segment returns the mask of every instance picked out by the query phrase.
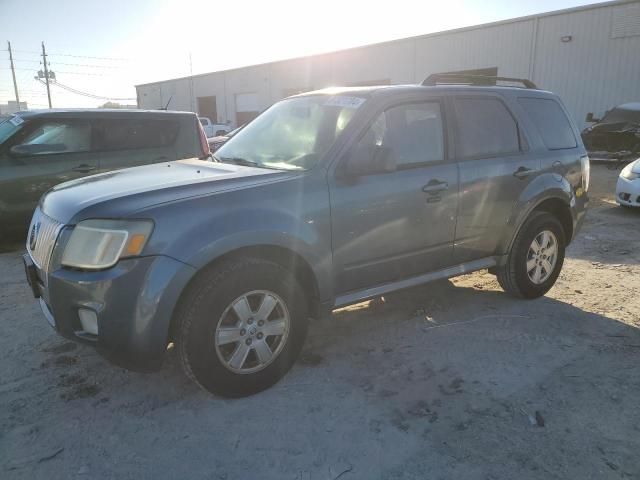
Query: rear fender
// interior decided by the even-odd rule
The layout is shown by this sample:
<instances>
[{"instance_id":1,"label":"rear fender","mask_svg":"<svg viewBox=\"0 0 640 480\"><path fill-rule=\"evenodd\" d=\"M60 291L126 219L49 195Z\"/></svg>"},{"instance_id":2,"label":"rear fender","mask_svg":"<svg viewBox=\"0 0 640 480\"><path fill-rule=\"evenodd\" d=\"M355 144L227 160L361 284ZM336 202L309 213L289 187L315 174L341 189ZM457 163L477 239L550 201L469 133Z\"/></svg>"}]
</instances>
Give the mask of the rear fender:
<instances>
[{"instance_id":1,"label":"rear fender","mask_svg":"<svg viewBox=\"0 0 640 480\"><path fill-rule=\"evenodd\" d=\"M548 173L539 176L528 184L515 204L510 217L503 237L499 243L497 254L502 255L509 253L517 234L531 213L544 202L551 199L557 199L564 203L569 209L575 200L571 186L565 178L557 174Z\"/></svg>"}]
</instances>

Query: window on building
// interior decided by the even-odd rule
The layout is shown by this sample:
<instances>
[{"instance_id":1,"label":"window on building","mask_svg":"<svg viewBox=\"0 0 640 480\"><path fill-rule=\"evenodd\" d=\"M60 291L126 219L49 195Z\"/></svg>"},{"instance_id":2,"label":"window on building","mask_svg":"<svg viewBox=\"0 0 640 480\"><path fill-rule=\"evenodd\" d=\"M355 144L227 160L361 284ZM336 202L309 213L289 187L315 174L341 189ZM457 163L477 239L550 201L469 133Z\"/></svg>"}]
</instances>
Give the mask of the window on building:
<instances>
[{"instance_id":1,"label":"window on building","mask_svg":"<svg viewBox=\"0 0 640 480\"><path fill-rule=\"evenodd\" d=\"M133 149L166 147L174 144L178 133L179 126L177 121L165 120L117 120L103 120L98 123L97 134L97 144L99 150L109 151Z\"/></svg>"},{"instance_id":2,"label":"window on building","mask_svg":"<svg viewBox=\"0 0 640 480\"><path fill-rule=\"evenodd\" d=\"M550 99L536 98L519 98L519 102L532 120L541 136L546 147L550 150L566 149L575 148L577 145L575 137L568 118L560 106L556 101Z\"/></svg>"},{"instance_id":3,"label":"window on building","mask_svg":"<svg viewBox=\"0 0 640 480\"><path fill-rule=\"evenodd\" d=\"M48 121L41 124L34 130L27 134L23 141L16 148L25 154L34 155L65 153L88 152L91 148L91 125L85 121Z\"/></svg>"},{"instance_id":4,"label":"window on building","mask_svg":"<svg viewBox=\"0 0 640 480\"><path fill-rule=\"evenodd\" d=\"M503 102L496 98L484 97L455 98L455 105L458 127L458 140L459 156L464 158L475 157L488 157L518 152L520 148L519 132L517 124Z\"/></svg>"},{"instance_id":5,"label":"window on building","mask_svg":"<svg viewBox=\"0 0 640 480\"><path fill-rule=\"evenodd\" d=\"M444 160L444 144L442 118L440 106L438 102L421 103L402 105L390 108L378 116L360 141L361 145L376 146L382 146L390 148L399 166L408 166Z\"/></svg>"}]
</instances>

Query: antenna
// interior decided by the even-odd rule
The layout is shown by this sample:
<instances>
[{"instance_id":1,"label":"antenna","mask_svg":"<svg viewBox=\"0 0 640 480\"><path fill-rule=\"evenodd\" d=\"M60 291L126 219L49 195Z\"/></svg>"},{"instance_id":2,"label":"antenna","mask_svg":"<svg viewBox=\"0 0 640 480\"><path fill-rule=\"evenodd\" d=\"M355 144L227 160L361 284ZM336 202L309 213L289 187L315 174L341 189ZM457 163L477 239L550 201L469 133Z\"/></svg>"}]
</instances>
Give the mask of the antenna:
<instances>
[{"instance_id":1,"label":"antenna","mask_svg":"<svg viewBox=\"0 0 640 480\"><path fill-rule=\"evenodd\" d=\"M170 103L172 99L172 97L171 95L167 102L165 106L160 108L160 110L164 110L165 111L167 110Z\"/></svg>"}]
</instances>

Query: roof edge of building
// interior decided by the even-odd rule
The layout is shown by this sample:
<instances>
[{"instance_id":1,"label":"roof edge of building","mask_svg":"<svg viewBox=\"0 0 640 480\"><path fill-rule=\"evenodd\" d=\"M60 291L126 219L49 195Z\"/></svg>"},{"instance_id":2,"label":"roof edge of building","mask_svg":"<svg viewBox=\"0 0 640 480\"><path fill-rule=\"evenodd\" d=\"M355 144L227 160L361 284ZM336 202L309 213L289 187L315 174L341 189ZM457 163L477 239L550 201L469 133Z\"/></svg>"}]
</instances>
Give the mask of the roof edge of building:
<instances>
[{"instance_id":1,"label":"roof edge of building","mask_svg":"<svg viewBox=\"0 0 640 480\"><path fill-rule=\"evenodd\" d=\"M192 79L215 74L221 74L249 68L257 68L292 61L351 51L383 45L387 45L408 40L417 40L451 34L523 22L542 18L577 12L609 7L611 6L629 4L638 2L638 0L610 0L608 1L584 5L508 19L429 33L425 34L362 45L336 50L289 58L213 71L199 74L173 78L140 84L136 84L135 88L161 84L175 81Z\"/></svg>"}]
</instances>

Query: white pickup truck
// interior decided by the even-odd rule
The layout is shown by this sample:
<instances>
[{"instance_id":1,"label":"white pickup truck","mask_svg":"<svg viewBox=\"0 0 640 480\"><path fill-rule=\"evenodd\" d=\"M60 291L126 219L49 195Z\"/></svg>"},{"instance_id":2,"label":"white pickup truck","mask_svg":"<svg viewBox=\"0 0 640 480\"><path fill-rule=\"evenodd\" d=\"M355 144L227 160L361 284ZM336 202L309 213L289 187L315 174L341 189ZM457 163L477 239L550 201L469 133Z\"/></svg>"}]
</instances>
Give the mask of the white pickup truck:
<instances>
[{"instance_id":1,"label":"white pickup truck","mask_svg":"<svg viewBox=\"0 0 640 480\"><path fill-rule=\"evenodd\" d=\"M208 138L217 136L224 135L232 130L231 126L227 124L213 123L209 118L205 117L198 117L201 124L205 133Z\"/></svg>"}]
</instances>

